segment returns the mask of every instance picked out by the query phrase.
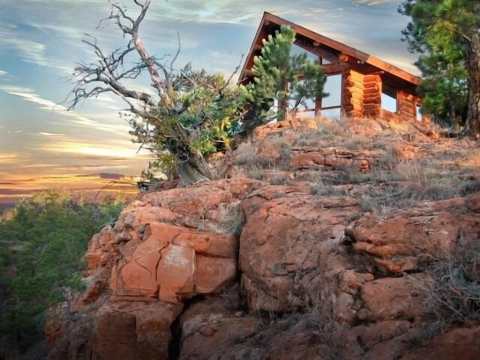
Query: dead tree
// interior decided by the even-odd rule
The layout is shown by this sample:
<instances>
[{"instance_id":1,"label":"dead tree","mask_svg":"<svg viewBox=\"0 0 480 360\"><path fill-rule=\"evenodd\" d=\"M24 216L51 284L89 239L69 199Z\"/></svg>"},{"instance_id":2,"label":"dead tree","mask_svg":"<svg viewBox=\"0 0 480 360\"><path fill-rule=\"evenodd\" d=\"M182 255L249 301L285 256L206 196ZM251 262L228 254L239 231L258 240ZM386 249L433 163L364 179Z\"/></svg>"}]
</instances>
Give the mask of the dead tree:
<instances>
[{"instance_id":1,"label":"dead tree","mask_svg":"<svg viewBox=\"0 0 480 360\"><path fill-rule=\"evenodd\" d=\"M128 110L132 115L133 134L142 146L154 152L159 150L158 144L161 143L160 151L168 151L175 159L176 173L184 184L188 184L212 178L213 174L203 155L191 147L191 132L195 130L185 128L182 124L173 120L187 110L185 104L180 100L182 89L195 86L197 81L188 67L177 71L175 65L181 50L179 37L177 52L167 60L162 61L149 54L140 36L140 28L151 4L151 0L132 0L139 12L136 17L131 17L124 8L117 4L113 3L108 17L102 21L112 21L127 41L125 46L107 54L102 49L94 37L88 36L83 42L92 49L96 58L95 62L77 66L74 73L75 85L72 94L71 108L77 106L81 101L96 97L105 93L112 93L122 99L128 106ZM132 89L126 82L139 78L144 73L148 74L152 89L151 93Z\"/></svg>"}]
</instances>

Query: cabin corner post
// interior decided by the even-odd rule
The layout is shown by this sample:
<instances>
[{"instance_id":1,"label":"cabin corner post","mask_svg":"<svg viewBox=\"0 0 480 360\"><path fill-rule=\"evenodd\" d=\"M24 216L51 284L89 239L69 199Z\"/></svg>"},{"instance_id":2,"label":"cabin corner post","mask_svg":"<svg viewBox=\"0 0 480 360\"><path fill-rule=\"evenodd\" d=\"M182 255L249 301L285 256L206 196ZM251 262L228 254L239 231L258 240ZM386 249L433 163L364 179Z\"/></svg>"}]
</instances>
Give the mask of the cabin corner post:
<instances>
[{"instance_id":1,"label":"cabin corner post","mask_svg":"<svg viewBox=\"0 0 480 360\"><path fill-rule=\"evenodd\" d=\"M362 117L363 113L363 97L364 87L363 76L361 73L357 72L350 68L343 73L342 105L342 115L348 118L357 119Z\"/></svg>"},{"instance_id":2,"label":"cabin corner post","mask_svg":"<svg viewBox=\"0 0 480 360\"><path fill-rule=\"evenodd\" d=\"M382 87L382 80L380 74L368 74L364 75L363 84L364 88L363 95L363 117L379 117L381 113L381 109L382 105L381 101Z\"/></svg>"},{"instance_id":3,"label":"cabin corner post","mask_svg":"<svg viewBox=\"0 0 480 360\"><path fill-rule=\"evenodd\" d=\"M399 90L397 94L397 98L398 114L401 119L406 121L410 120L416 120L417 116L417 112L416 107L418 100L415 95L411 94L404 90Z\"/></svg>"}]
</instances>

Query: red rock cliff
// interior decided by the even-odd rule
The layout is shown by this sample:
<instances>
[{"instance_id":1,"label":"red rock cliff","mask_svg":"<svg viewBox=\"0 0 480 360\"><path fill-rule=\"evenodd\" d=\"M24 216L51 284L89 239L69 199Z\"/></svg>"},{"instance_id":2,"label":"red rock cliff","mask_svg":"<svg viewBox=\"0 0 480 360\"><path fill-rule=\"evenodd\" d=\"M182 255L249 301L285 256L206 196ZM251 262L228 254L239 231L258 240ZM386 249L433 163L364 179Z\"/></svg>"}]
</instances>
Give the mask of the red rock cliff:
<instances>
[{"instance_id":1,"label":"red rock cliff","mask_svg":"<svg viewBox=\"0 0 480 360\"><path fill-rule=\"evenodd\" d=\"M459 242L472 243L480 240L480 194L475 186L476 174L472 152L478 152L474 145L430 138L429 132L416 126L372 122L367 124L350 124L348 130L329 127L317 129L316 125L283 123L259 129L255 139L224 159L226 179L204 183L191 187L148 193L125 209L114 227L107 227L92 238L86 256L88 289L73 301L52 310L46 328L50 349L49 359L116 359L427 359L480 359L480 326L474 321L450 323L443 329L427 337L425 329L433 322L428 295L419 284L429 284L428 263L455 249ZM440 163L445 177L440 172L429 175L418 165ZM442 156L448 150L451 157Z\"/></svg>"}]
</instances>

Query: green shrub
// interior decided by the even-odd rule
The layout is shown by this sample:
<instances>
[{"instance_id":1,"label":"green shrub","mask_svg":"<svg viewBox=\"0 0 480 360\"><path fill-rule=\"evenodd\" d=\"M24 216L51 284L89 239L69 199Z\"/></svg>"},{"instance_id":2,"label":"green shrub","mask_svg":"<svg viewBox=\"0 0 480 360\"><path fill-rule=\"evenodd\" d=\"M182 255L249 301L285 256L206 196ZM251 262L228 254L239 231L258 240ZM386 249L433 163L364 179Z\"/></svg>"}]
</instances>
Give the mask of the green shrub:
<instances>
[{"instance_id":1,"label":"green shrub","mask_svg":"<svg viewBox=\"0 0 480 360\"><path fill-rule=\"evenodd\" d=\"M52 192L47 192L31 199L20 202L15 209L13 216L7 220L0 221L0 282L6 293L1 299L0 330L0 338L7 337L10 344L15 344L23 348L37 340L42 330L44 312L50 306L63 300L68 291L81 289L81 271L83 267L82 258L86 250L89 238L105 225L114 222L124 205L113 201L97 204L73 200L69 197Z\"/></svg>"}]
</instances>

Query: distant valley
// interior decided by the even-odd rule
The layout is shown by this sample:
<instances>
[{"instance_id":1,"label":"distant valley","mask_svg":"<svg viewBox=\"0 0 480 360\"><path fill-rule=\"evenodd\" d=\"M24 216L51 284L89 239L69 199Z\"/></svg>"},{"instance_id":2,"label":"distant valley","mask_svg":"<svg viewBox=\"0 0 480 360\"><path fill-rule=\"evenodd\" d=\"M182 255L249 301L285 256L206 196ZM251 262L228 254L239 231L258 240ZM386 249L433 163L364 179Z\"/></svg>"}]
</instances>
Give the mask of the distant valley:
<instances>
[{"instance_id":1,"label":"distant valley","mask_svg":"<svg viewBox=\"0 0 480 360\"><path fill-rule=\"evenodd\" d=\"M62 192L66 192L76 197L93 201L99 201L105 199L105 197L124 198L133 198L137 193L136 178L113 173L101 173L99 174L80 174L65 176L41 176L37 177L31 176L25 177L13 176L10 178L0 180L0 213L15 206L16 202L22 199L31 197L43 191L52 190Z\"/></svg>"}]
</instances>

